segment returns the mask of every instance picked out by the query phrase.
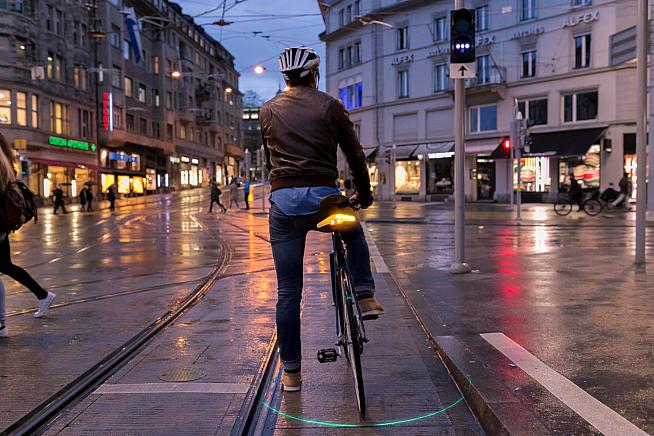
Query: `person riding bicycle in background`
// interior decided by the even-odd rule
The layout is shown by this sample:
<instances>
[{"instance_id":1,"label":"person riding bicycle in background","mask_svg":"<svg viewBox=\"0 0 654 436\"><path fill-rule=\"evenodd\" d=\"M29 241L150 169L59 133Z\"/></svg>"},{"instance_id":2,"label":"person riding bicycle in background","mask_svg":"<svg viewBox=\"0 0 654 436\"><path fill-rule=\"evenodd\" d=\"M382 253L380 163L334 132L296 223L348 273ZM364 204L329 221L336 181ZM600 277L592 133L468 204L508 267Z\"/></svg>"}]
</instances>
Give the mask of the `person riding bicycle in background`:
<instances>
[{"instance_id":1,"label":"person riding bicycle in background","mask_svg":"<svg viewBox=\"0 0 654 436\"><path fill-rule=\"evenodd\" d=\"M579 207L578 211L581 211L583 208L583 202L584 196L583 191L581 187L577 181L573 173L570 173L570 197Z\"/></svg>"},{"instance_id":2,"label":"person riding bicycle in background","mask_svg":"<svg viewBox=\"0 0 654 436\"><path fill-rule=\"evenodd\" d=\"M307 234L324 217L320 213L320 200L327 196L340 194L335 182L338 178L337 149L341 148L347 159L357 193L351 197L351 204L357 203L365 210L373 201L365 158L348 113L340 101L318 90L320 58L314 49L303 47L292 47L284 50L279 59L279 65L288 89L264 104L260 110L261 131L271 186L269 223L270 237L278 284L278 299L276 309L276 321L281 359L284 371L282 383L285 391L299 391L301 382L300 304L303 284L303 259ZM375 286L370 266L368 246L361 226L357 224L355 230L343 234L356 297L364 319L383 314L383 309L375 297Z\"/></svg>"}]
</instances>

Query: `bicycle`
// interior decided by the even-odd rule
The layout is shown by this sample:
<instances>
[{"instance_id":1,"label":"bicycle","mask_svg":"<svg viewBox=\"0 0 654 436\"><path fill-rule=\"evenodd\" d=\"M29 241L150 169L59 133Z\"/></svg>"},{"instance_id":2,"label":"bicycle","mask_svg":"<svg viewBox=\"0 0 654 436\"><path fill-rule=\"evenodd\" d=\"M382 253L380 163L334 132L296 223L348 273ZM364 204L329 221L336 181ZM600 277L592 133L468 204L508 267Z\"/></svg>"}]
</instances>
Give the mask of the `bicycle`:
<instances>
[{"instance_id":1,"label":"bicycle","mask_svg":"<svg viewBox=\"0 0 654 436\"><path fill-rule=\"evenodd\" d=\"M321 201L321 210L329 210L329 216L317 224L318 231L330 232L332 236L333 249L330 256L331 283L333 302L335 308L337 337L336 348L318 350L317 357L319 362L323 363L336 361L339 356L345 355L352 372L358 408L362 417L365 412L365 394L361 361L364 343L368 342L360 310L354 294L351 276L347 263L347 255L341 233L357 225L357 218L352 212L353 208L348 199L341 195L328 196Z\"/></svg>"},{"instance_id":2,"label":"bicycle","mask_svg":"<svg viewBox=\"0 0 654 436\"><path fill-rule=\"evenodd\" d=\"M604 205L597 197L594 193L590 198L585 199L581 204L581 208L588 216L596 216L601 213L604 208ZM557 215L562 216L568 216L572 211L574 206L579 203L570 197L565 198L561 196L554 204L554 210Z\"/></svg>"}]
</instances>

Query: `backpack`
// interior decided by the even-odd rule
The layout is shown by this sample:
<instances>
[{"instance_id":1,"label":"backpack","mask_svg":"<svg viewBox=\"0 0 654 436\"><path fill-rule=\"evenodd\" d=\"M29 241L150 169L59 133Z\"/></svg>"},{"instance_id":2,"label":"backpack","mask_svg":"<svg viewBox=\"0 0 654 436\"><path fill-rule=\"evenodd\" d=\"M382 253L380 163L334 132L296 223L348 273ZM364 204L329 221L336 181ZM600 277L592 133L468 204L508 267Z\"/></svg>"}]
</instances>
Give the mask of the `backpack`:
<instances>
[{"instance_id":1,"label":"backpack","mask_svg":"<svg viewBox=\"0 0 654 436\"><path fill-rule=\"evenodd\" d=\"M33 219L36 223L38 219L38 210L34 198L33 192L21 181L14 181L8 185L4 194L0 196L0 232L6 233L18 230L24 224Z\"/></svg>"}]
</instances>

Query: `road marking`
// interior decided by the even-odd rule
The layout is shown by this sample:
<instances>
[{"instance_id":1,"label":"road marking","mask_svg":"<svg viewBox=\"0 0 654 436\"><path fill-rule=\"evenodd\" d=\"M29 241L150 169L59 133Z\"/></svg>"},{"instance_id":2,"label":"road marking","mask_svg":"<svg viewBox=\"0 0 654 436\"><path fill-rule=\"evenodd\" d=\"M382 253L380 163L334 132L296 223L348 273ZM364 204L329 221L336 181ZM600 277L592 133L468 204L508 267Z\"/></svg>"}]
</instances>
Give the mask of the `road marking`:
<instances>
[{"instance_id":1,"label":"road marking","mask_svg":"<svg viewBox=\"0 0 654 436\"><path fill-rule=\"evenodd\" d=\"M648 435L643 431L616 412L596 399L592 396L563 376L555 371L508 337L502 333L487 333L480 336L493 346L575 412L604 435L613 436Z\"/></svg>"},{"instance_id":2,"label":"road marking","mask_svg":"<svg viewBox=\"0 0 654 436\"><path fill-rule=\"evenodd\" d=\"M391 273L376 245L373 238L366 225L367 223L361 222L362 227L367 241L370 255L376 270L379 273Z\"/></svg>"},{"instance_id":3,"label":"road marking","mask_svg":"<svg viewBox=\"0 0 654 436\"><path fill-rule=\"evenodd\" d=\"M94 391L93 394L103 395L122 394L163 394L186 393L215 394L246 394L249 390L251 385L243 383L145 383L143 384L104 384Z\"/></svg>"}]
</instances>

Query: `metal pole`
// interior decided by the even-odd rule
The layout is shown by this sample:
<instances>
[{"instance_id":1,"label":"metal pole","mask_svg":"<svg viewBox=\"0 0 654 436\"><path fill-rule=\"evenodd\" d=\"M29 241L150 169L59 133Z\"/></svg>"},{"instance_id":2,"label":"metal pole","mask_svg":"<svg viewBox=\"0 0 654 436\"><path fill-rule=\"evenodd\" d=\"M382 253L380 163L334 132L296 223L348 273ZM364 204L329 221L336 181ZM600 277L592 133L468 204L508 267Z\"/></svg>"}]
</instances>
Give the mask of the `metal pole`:
<instances>
[{"instance_id":1,"label":"metal pole","mask_svg":"<svg viewBox=\"0 0 654 436\"><path fill-rule=\"evenodd\" d=\"M510 151L509 174L509 183L510 205L513 206L514 204L514 175L513 166L515 158L515 153L514 149L513 136L511 132L512 125L511 123L510 129L511 147Z\"/></svg>"},{"instance_id":2,"label":"metal pole","mask_svg":"<svg viewBox=\"0 0 654 436\"><path fill-rule=\"evenodd\" d=\"M261 178L262 200L262 210L264 214L266 211L265 201L266 193L266 179L265 175L266 163L265 150L263 144L260 150L260 154L261 158L259 163L261 171Z\"/></svg>"},{"instance_id":3,"label":"metal pole","mask_svg":"<svg viewBox=\"0 0 654 436\"><path fill-rule=\"evenodd\" d=\"M636 228L635 240L636 238L635 263L639 265L646 262L645 244L646 232L646 203L647 193L646 172L647 152L646 148L647 86L647 73L648 17L648 0L639 0L638 5L637 46L637 106L636 110L637 116L637 189Z\"/></svg>"},{"instance_id":4,"label":"metal pole","mask_svg":"<svg viewBox=\"0 0 654 436\"><path fill-rule=\"evenodd\" d=\"M455 243L454 262L448 271L453 274L463 274L471 272L471 268L465 262L465 159L464 136L465 96L465 88L464 79L455 79L454 108L454 128L455 150L455 178L454 182L455 200ZM454 0L454 9L460 9L464 7L464 0Z\"/></svg>"},{"instance_id":5,"label":"metal pole","mask_svg":"<svg viewBox=\"0 0 654 436\"><path fill-rule=\"evenodd\" d=\"M392 205L392 209L396 209L396 193L395 195L396 185L395 171L396 163L396 157L395 150L396 146L394 143L391 149L390 164L390 168L389 181L391 174L393 182L390 186L391 190Z\"/></svg>"}]
</instances>

